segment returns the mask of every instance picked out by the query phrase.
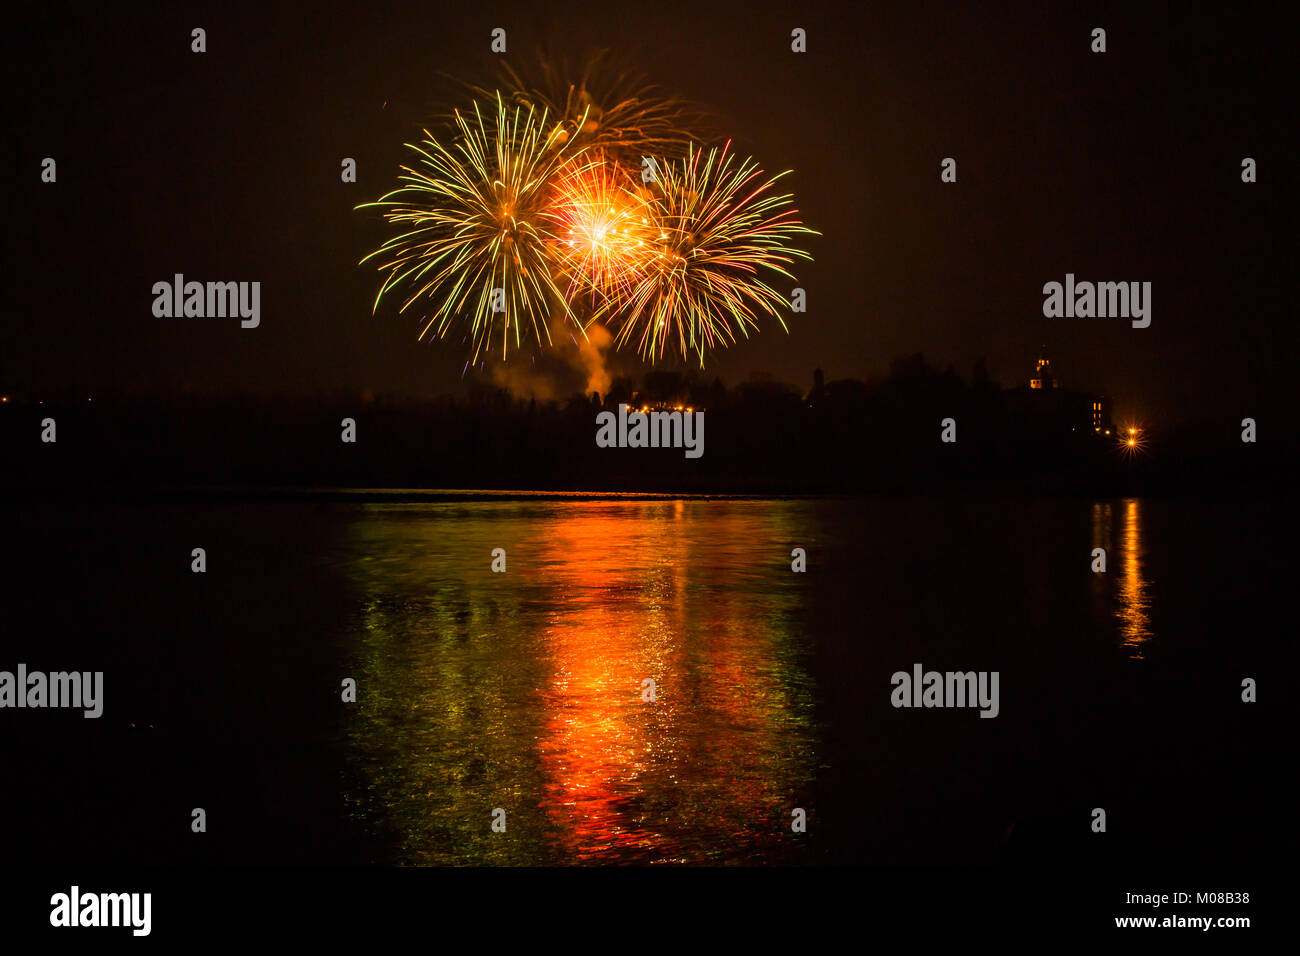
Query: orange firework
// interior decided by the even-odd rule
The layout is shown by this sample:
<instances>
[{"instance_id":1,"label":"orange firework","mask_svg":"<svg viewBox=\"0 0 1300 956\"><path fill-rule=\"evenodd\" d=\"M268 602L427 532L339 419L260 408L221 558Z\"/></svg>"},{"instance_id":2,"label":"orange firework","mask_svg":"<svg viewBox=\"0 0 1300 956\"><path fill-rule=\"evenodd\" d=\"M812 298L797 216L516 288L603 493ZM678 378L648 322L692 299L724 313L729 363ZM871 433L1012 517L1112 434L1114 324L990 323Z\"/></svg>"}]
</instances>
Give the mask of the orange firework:
<instances>
[{"instance_id":1,"label":"orange firework","mask_svg":"<svg viewBox=\"0 0 1300 956\"><path fill-rule=\"evenodd\" d=\"M629 169L639 168L646 157L675 160L685 155L690 145L713 138L714 121L705 110L665 93L636 74L625 72L605 50L577 65L552 56L539 56L535 62L524 61L519 70L509 63L502 61L502 86L515 100L546 108L550 115L572 125L577 146L600 148L608 158Z\"/></svg>"},{"instance_id":2,"label":"orange firework","mask_svg":"<svg viewBox=\"0 0 1300 956\"><path fill-rule=\"evenodd\" d=\"M567 299L571 302L588 293L593 317L620 305L636 281L650 253L653 233L649 199L620 166L600 154L571 161L557 181L556 197L549 214L553 220L554 254L561 275L567 282Z\"/></svg>"}]
</instances>

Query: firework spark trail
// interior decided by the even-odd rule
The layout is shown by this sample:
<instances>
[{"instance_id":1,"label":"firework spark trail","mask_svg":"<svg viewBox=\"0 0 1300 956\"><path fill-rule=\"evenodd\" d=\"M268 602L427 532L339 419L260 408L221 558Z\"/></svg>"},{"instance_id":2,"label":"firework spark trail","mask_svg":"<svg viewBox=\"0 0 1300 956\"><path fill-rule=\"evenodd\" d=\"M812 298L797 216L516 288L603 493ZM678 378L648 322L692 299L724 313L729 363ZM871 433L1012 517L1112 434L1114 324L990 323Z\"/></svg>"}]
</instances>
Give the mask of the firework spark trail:
<instances>
[{"instance_id":1,"label":"firework spark trail","mask_svg":"<svg viewBox=\"0 0 1300 956\"><path fill-rule=\"evenodd\" d=\"M427 132L421 145L405 144L420 156L415 166L403 166L402 187L358 208L381 207L388 222L413 226L361 261L382 257L380 270L389 272L374 302L375 311L386 293L406 284L413 289L399 311L404 312L426 297L438 303L420 334L443 337L459 312L469 308L474 347L473 361L499 331L502 357L521 344L521 328L526 320L539 344L550 339L545 319L555 309L572 318L566 298L556 284L547 244L554 241L547 213L555 174L571 158L565 144L570 137L563 122L548 128L548 112L519 104L508 108L498 93L494 120L486 123L477 101L471 118L457 111L453 116L458 135L449 149ZM494 302L494 289L502 290L499 301Z\"/></svg>"}]
</instances>

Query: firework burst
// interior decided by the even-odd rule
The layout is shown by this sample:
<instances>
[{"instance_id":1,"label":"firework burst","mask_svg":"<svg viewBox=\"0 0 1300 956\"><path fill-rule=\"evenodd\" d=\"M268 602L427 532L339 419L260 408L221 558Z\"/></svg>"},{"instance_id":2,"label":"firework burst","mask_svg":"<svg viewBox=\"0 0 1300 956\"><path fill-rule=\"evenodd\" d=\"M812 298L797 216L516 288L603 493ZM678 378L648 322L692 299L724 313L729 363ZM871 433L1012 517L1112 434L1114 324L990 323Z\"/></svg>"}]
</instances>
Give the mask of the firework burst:
<instances>
[{"instance_id":1,"label":"firework burst","mask_svg":"<svg viewBox=\"0 0 1300 956\"><path fill-rule=\"evenodd\" d=\"M706 112L645 82L642 77L611 68L605 52L587 59L580 70L574 70L561 58L540 56L535 64L522 73L506 62L502 64L502 83L514 100L546 107L551 115L571 125L578 145L601 149L609 159L628 169L639 168L645 156L678 158L714 126Z\"/></svg>"},{"instance_id":2,"label":"firework burst","mask_svg":"<svg viewBox=\"0 0 1300 956\"><path fill-rule=\"evenodd\" d=\"M635 339L638 351L649 360L662 357L669 342L675 338L683 356L695 352L702 367L706 353L757 330L759 314L766 313L786 327L780 311L788 307L788 299L768 282L779 275L794 281L786 266L812 256L789 243L798 236L819 234L797 221L790 194L777 194L772 187L785 173L768 178L752 159L738 161L728 145L719 150L690 150L683 160L663 163L650 194L652 234L649 255L639 262L636 282L611 305L619 323L616 341L620 344Z\"/></svg>"},{"instance_id":3,"label":"firework burst","mask_svg":"<svg viewBox=\"0 0 1300 956\"><path fill-rule=\"evenodd\" d=\"M508 93L479 91L471 111L452 112L446 136L408 145L417 158L403 169L398 190L356 208L377 208L402 231L368 256L386 274L374 304L375 311L386 297L402 297L400 312L419 311L424 324L419 336L446 337L461 330L473 346L468 365L488 349L503 360L529 338L545 350L556 327L582 337L597 320L609 324L619 347L631 341L649 362L662 358L673 341L683 357L695 353L702 368L706 355L756 331L764 314L785 328L788 288L772 286L779 276L795 282L787 266L812 256L793 245L799 238L819 234L799 222L790 196L773 188L785 173L768 177L752 159L736 159L729 146L703 150L677 125L684 115L674 101L614 85L600 106L588 91L588 76L557 93L529 91L513 73Z\"/></svg>"},{"instance_id":4,"label":"firework burst","mask_svg":"<svg viewBox=\"0 0 1300 956\"><path fill-rule=\"evenodd\" d=\"M478 101L468 113L454 112L455 133L450 145L444 145L427 132L420 144L406 144L419 158L398 179L405 184L376 201L356 208L379 207L388 221L406 229L361 261L376 259L387 276L375 300L375 310L387 293L400 291L405 297L400 313L420 305L427 321L420 334L444 337L460 316L466 316L475 359L486 346L499 347L503 357L530 332L539 344L550 341L546 318L557 310L571 318L567 299L558 287L548 244L553 244L551 208L557 174L573 156L567 147L574 125L551 120L547 110L523 104L506 104L499 94L486 121Z\"/></svg>"}]
</instances>

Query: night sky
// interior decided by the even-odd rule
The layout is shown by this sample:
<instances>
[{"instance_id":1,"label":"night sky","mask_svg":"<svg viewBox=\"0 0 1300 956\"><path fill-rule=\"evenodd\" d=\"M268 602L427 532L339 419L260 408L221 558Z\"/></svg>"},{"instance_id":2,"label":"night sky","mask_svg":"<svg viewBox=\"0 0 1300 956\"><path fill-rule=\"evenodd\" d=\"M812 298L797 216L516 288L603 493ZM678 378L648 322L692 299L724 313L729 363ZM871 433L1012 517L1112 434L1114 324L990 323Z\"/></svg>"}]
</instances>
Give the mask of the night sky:
<instances>
[{"instance_id":1,"label":"night sky","mask_svg":"<svg viewBox=\"0 0 1300 956\"><path fill-rule=\"evenodd\" d=\"M390 306L371 316L379 273L356 262L388 234L377 213L352 210L394 187L404 144L455 101L441 73L488 85L497 75L490 30L507 29L510 60L523 65L543 47L577 60L602 49L631 72L711 110L738 147L773 172L786 169L804 221L824 234L808 243L816 261L797 268L810 311L714 357L706 371L733 384L761 371L806 388L817 366L831 379L882 374L893 358L919 351L968 377L978 356L1004 386L1024 381L1042 344L1068 385L1112 394L1119 414L1155 421L1265 417L1279 400L1293 317L1282 313L1294 270L1279 237L1279 184L1294 173L1280 136L1295 110L1284 102L1281 39L1292 30L1257 13L1192 14L1179 5L1094 4L1064 13L1035 3L998 11L979 5L781 3L530 3L419 4L286 8L170 5L149 14L41 7L8 28L6 100L14 113L6 154L6 253L0 387L31 392L64 388L128 389L164 397L178 389L322 392L353 388L415 395L459 389L466 349L459 343L417 343L418 321ZM196 280L262 281L262 324L253 331L230 319L154 318L151 285L178 272ZM1044 319L1042 285L1070 272L1080 280L1153 282L1152 327L1140 331L1121 319ZM958 183L940 183L940 159L957 159ZM357 159L358 183L340 183L341 158ZM58 160L58 184L39 181L44 156ZM1106 28L1108 53L1090 53L1090 31ZM808 30L808 53L790 52L792 28ZM1256 158L1259 182L1242 184L1241 159ZM190 30L207 29L208 52L190 52Z\"/></svg>"}]
</instances>

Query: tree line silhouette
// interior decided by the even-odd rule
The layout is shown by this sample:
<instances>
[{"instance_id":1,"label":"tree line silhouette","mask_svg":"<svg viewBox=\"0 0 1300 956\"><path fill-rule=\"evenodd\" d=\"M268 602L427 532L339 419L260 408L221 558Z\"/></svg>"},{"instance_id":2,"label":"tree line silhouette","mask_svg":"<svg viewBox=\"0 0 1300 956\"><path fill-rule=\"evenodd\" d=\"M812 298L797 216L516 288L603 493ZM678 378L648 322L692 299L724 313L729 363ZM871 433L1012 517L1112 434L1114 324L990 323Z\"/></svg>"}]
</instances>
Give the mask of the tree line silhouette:
<instances>
[{"instance_id":1,"label":"tree line silhouette","mask_svg":"<svg viewBox=\"0 0 1300 956\"><path fill-rule=\"evenodd\" d=\"M1243 444L1239 417L1171 429L1147 428L1140 448L1126 450L1115 435L1099 435L1066 403L1050 416L1034 413L1038 397L994 383L981 360L966 381L950 366L941 372L919 354L899 358L878 379L825 381L819 369L807 389L759 375L733 386L692 372L657 370L613 380L605 396L575 394L563 401L538 401L471 375L462 394L417 398L345 393L310 396L239 394L205 395L51 395L38 400L12 395L0 407L0 433L11 458L0 481L10 489L82 488L88 493L203 488L397 488L777 494L921 493L940 490L1115 495L1174 492L1202 487L1243 488L1278 484L1284 472L1269 444ZM705 453L695 460L672 448L597 448L596 413L622 404L705 410ZM42 421L56 421L56 442L41 442ZM355 421L356 442L343 442L343 419ZM951 442L942 441L944 419L952 419Z\"/></svg>"}]
</instances>

